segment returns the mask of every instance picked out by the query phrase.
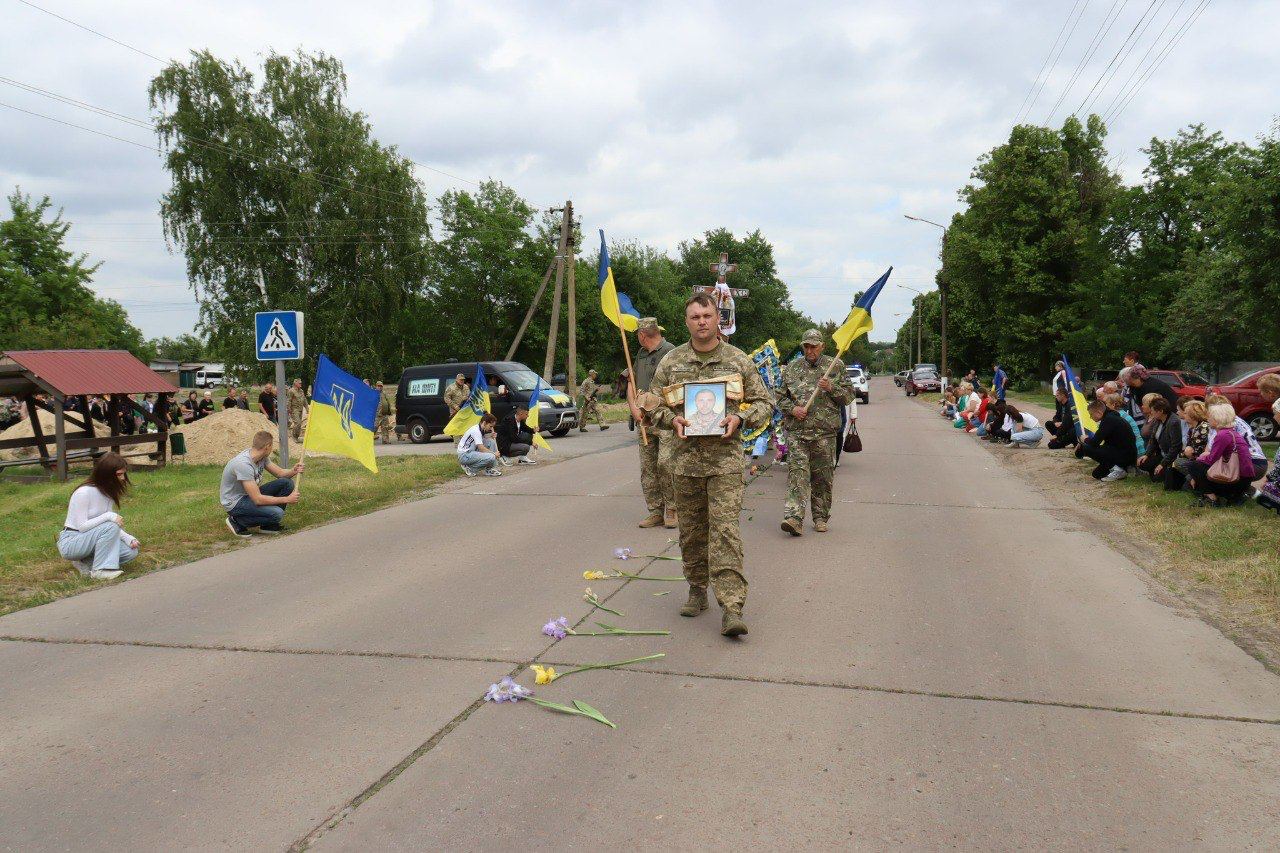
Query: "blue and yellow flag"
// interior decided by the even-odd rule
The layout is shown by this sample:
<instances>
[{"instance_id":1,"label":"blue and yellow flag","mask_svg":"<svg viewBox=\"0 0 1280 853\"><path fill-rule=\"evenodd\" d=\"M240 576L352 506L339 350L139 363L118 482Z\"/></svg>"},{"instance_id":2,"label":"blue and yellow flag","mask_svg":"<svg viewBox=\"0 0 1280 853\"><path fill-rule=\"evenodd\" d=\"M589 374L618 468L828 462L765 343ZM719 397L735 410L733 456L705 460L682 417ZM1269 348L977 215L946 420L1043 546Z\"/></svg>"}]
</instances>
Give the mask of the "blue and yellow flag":
<instances>
[{"instance_id":1,"label":"blue and yellow flag","mask_svg":"<svg viewBox=\"0 0 1280 853\"><path fill-rule=\"evenodd\" d=\"M1088 402L1079 379L1073 372L1064 353L1062 359L1064 366L1073 413L1075 417L1075 427L1078 438L1082 439L1092 436L1099 426L1089 413L1087 408Z\"/></svg>"},{"instance_id":2,"label":"blue and yellow flag","mask_svg":"<svg viewBox=\"0 0 1280 853\"><path fill-rule=\"evenodd\" d=\"M321 353L317 366L307 428L303 443L305 448L344 456L357 460L376 474L377 468L374 447L375 418L379 402L379 392L356 377L343 371Z\"/></svg>"},{"instance_id":3,"label":"blue and yellow flag","mask_svg":"<svg viewBox=\"0 0 1280 853\"><path fill-rule=\"evenodd\" d=\"M535 388L530 397L528 414L525 425L533 432L533 444L550 451L551 447L541 434L539 428L539 404L542 393L541 380L539 376L535 384Z\"/></svg>"},{"instance_id":4,"label":"blue and yellow flag","mask_svg":"<svg viewBox=\"0 0 1280 853\"><path fill-rule=\"evenodd\" d=\"M444 434L452 436L460 436L473 426L478 423L483 415L491 411L489 390L481 365L477 365L476 372L470 394L467 400L445 427Z\"/></svg>"},{"instance_id":5,"label":"blue and yellow flag","mask_svg":"<svg viewBox=\"0 0 1280 853\"><path fill-rule=\"evenodd\" d=\"M598 278L602 311L607 318L616 326L627 331L636 331L640 315L626 294L617 291L610 264L608 252L603 230L599 230L601 243Z\"/></svg>"},{"instance_id":6,"label":"blue and yellow flag","mask_svg":"<svg viewBox=\"0 0 1280 853\"><path fill-rule=\"evenodd\" d=\"M856 302L843 324L833 332L833 339L837 346L837 357L846 352L855 340L873 329L873 324L870 309L886 283L893 269L891 266Z\"/></svg>"}]
</instances>

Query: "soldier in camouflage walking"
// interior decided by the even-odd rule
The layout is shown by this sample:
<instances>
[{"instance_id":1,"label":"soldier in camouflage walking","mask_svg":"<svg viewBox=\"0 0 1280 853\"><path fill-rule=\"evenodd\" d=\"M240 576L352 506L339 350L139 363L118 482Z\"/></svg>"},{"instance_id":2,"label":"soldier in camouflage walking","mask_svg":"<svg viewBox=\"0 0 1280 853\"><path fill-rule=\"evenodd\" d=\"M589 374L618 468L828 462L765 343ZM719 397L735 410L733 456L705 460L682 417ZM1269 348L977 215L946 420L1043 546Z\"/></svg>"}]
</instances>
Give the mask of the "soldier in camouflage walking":
<instances>
[{"instance_id":1,"label":"soldier in camouflage walking","mask_svg":"<svg viewBox=\"0 0 1280 853\"><path fill-rule=\"evenodd\" d=\"M717 302L706 293L697 293L685 305L685 318L691 341L676 347L660 362L650 390L661 397L662 387L698 381L711 381L734 374L741 376L743 392L741 406L728 408L722 421L725 436L684 436L684 408L673 409L664 402L656 406L650 417L659 427L675 430L674 487L684 572L690 587L689 599L679 613L692 617L707 609L707 587L709 583L722 610L722 635L737 636L748 633L742 614L747 592L739 524L744 489L740 429L760 426L772 416L772 398L749 356L719 338Z\"/></svg>"},{"instance_id":2,"label":"soldier in camouflage walking","mask_svg":"<svg viewBox=\"0 0 1280 853\"><path fill-rule=\"evenodd\" d=\"M379 396L379 403L376 413L376 431L379 435L382 444L388 444L392 433L393 419L393 411L390 399L384 393L384 385L383 381L377 381L376 386Z\"/></svg>"},{"instance_id":3,"label":"soldier in camouflage walking","mask_svg":"<svg viewBox=\"0 0 1280 853\"><path fill-rule=\"evenodd\" d=\"M452 419L466 402L470 395L470 389L464 374L460 373L456 375L454 383L450 384L443 394L443 400L448 410L448 421ZM457 443L459 436L453 436L453 442Z\"/></svg>"},{"instance_id":4,"label":"soldier in camouflage walking","mask_svg":"<svg viewBox=\"0 0 1280 853\"><path fill-rule=\"evenodd\" d=\"M836 443L841 421L841 409L853 399L854 390L847 376L844 364L838 359L823 355L824 341L817 329L809 329L802 337L803 356L791 361L784 370L777 404L784 414L784 426L788 439L788 489L782 530L794 536L801 536L806 505L811 507L814 531L827 532L831 507ZM816 388L817 392L811 405L807 405Z\"/></svg>"},{"instance_id":5,"label":"soldier in camouflage walking","mask_svg":"<svg viewBox=\"0 0 1280 853\"><path fill-rule=\"evenodd\" d=\"M642 409L640 398L649 394L653 378L661 361L675 346L663 337L663 330L655 318L648 317L638 320L637 337L640 346L634 360L636 398L629 398L632 418L646 426L648 443L639 442L641 466L641 484L648 510L648 516L638 524L642 529L663 526L670 529L677 527L672 464L676 439L673 430L660 428L648 419L645 409L652 409L652 404Z\"/></svg>"},{"instance_id":6,"label":"soldier in camouflage walking","mask_svg":"<svg viewBox=\"0 0 1280 853\"><path fill-rule=\"evenodd\" d=\"M307 406L307 399L303 387L302 381L299 377L287 391L287 409L291 436L294 441L300 441L303 422L303 414Z\"/></svg>"},{"instance_id":7,"label":"soldier in camouflage walking","mask_svg":"<svg viewBox=\"0 0 1280 853\"><path fill-rule=\"evenodd\" d=\"M579 428L581 432L585 432L587 428L587 419L593 415L601 432L608 429L609 425L604 423L597 399L599 388L597 381L598 372L593 369L588 371L588 378L578 387L581 401L579 408Z\"/></svg>"}]
</instances>

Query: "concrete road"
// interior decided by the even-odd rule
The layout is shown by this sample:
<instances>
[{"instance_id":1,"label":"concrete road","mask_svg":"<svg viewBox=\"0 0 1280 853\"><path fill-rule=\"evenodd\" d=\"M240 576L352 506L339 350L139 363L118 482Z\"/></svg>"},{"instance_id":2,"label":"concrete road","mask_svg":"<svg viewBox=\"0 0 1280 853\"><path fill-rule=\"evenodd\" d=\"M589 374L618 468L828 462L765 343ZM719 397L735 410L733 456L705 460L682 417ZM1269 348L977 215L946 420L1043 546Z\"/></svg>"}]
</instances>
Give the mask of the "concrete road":
<instances>
[{"instance_id":1,"label":"concrete road","mask_svg":"<svg viewBox=\"0 0 1280 853\"><path fill-rule=\"evenodd\" d=\"M596 425L590 425L585 433L575 429L561 437L544 434L553 451L554 457L558 459L566 459L628 445L636 440L634 433L630 431L626 422L610 424L608 430L600 431ZM423 444L415 444L404 438L385 444L375 443L376 456L413 455L437 455L455 453L455 442L445 437L437 437Z\"/></svg>"},{"instance_id":2,"label":"concrete road","mask_svg":"<svg viewBox=\"0 0 1280 853\"><path fill-rule=\"evenodd\" d=\"M272 541L0 619L0 827L0 847L15 849L224 847L354 849L965 847L1276 848L1280 841L1280 678L1148 584L1144 574L969 440L879 379L860 415L866 451L841 464L831 533L789 539L778 528L786 472L773 468L748 487L744 518L751 634L738 643L720 638L715 609L695 620L679 618L680 583L591 581L625 617L590 612L581 597L583 569L624 567L662 576L677 573L676 562L612 561L614 546L674 555L670 531L635 529L643 512L633 447L591 432L592 452L491 480L464 480L431 499ZM580 674L537 689L544 699L590 701L620 726L615 730L525 704L496 706L477 701L488 684L510 672L531 686L530 662L567 666L657 652L668 656L645 667ZM588 630L594 620L672 631L671 637L545 639L539 626L560 614Z\"/></svg>"}]
</instances>

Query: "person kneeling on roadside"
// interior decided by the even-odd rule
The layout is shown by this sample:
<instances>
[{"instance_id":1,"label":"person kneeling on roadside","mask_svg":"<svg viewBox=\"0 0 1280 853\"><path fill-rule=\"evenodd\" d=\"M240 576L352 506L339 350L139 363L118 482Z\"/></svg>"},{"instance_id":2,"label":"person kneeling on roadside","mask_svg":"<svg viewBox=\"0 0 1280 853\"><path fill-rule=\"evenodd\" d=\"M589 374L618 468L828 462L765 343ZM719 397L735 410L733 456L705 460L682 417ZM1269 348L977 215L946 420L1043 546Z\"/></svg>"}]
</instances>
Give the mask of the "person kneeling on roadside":
<instances>
[{"instance_id":1,"label":"person kneeling on roadside","mask_svg":"<svg viewBox=\"0 0 1280 853\"><path fill-rule=\"evenodd\" d=\"M136 558L139 552L139 541L123 529L123 517L116 511L130 484L127 473L127 462L118 454L109 451L97 460L88 478L71 495L64 527L56 539L60 556L71 561L81 574L94 580L110 580L121 575L120 565Z\"/></svg>"},{"instance_id":2,"label":"person kneeling on roadside","mask_svg":"<svg viewBox=\"0 0 1280 853\"><path fill-rule=\"evenodd\" d=\"M1126 420L1100 400L1095 399L1088 405L1088 411L1098 424L1097 430L1077 446L1075 453L1078 459L1088 457L1098 463L1092 473L1093 478L1107 482L1117 481L1127 476L1127 468L1133 465L1137 457L1137 451L1134 431Z\"/></svg>"},{"instance_id":3,"label":"person kneeling on roadside","mask_svg":"<svg viewBox=\"0 0 1280 853\"><path fill-rule=\"evenodd\" d=\"M516 458L519 464L537 464L531 453L534 440L534 432L527 427L528 409L523 406L517 407L497 424L496 433L496 443L503 460Z\"/></svg>"},{"instance_id":4,"label":"person kneeling on roadside","mask_svg":"<svg viewBox=\"0 0 1280 853\"><path fill-rule=\"evenodd\" d=\"M1036 446L1043 439L1045 432L1036 418L1029 413L1021 412L1010 406L1007 411L1014 421L1014 429L1010 436L1011 444L1016 448L1030 448Z\"/></svg>"},{"instance_id":5,"label":"person kneeling on roadside","mask_svg":"<svg viewBox=\"0 0 1280 853\"><path fill-rule=\"evenodd\" d=\"M1207 451L1189 463L1186 471L1197 498L1195 505L1218 507L1239 504L1245 500L1245 494L1256 474L1247 440L1234 429L1236 414L1230 403L1213 403L1208 408L1208 422L1214 434ZM1222 462L1222 469L1215 466L1217 462Z\"/></svg>"},{"instance_id":6,"label":"person kneeling on roadside","mask_svg":"<svg viewBox=\"0 0 1280 853\"><path fill-rule=\"evenodd\" d=\"M1069 402L1069 394L1066 388L1060 388L1055 391L1056 409L1055 418L1046 422L1045 429L1054 435L1046 446L1050 449L1060 449L1076 445L1078 441L1075 422Z\"/></svg>"},{"instance_id":7,"label":"person kneeling on roadside","mask_svg":"<svg viewBox=\"0 0 1280 853\"><path fill-rule=\"evenodd\" d=\"M497 468L499 457L498 450L494 437L496 418L490 413L485 413L479 422L466 431L459 440L457 448L457 457L467 476L472 477L482 474L493 477L501 476L501 472Z\"/></svg>"},{"instance_id":8,"label":"person kneeling on roadside","mask_svg":"<svg viewBox=\"0 0 1280 853\"><path fill-rule=\"evenodd\" d=\"M1182 424L1166 399L1158 393L1152 392L1145 396L1142 402L1147 422L1151 426L1146 453L1137 459L1136 467L1148 473L1152 481L1163 483L1166 491L1179 491L1184 479L1173 470L1174 464L1182 452Z\"/></svg>"},{"instance_id":9,"label":"person kneeling on roadside","mask_svg":"<svg viewBox=\"0 0 1280 853\"><path fill-rule=\"evenodd\" d=\"M227 514L226 524L234 535L241 538L248 538L252 527L264 534L277 534L283 531L282 522L286 506L298 502L300 496L295 490L294 478L305 469L301 460L287 471L269 460L274 445L272 432L262 430L254 435L251 447L239 453L225 465L221 480L220 501ZM264 486L259 483L264 470L270 472L276 479Z\"/></svg>"}]
</instances>

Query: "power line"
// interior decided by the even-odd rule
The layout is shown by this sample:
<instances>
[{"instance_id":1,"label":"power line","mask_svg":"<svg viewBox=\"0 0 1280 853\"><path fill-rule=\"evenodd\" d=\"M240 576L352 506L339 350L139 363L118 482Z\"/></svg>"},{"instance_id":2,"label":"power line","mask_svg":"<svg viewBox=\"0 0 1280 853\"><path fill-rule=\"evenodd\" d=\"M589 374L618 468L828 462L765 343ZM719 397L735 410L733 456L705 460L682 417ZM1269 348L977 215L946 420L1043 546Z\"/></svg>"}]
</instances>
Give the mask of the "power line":
<instances>
[{"instance_id":1,"label":"power line","mask_svg":"<svg viewBox=\"0 0 1280 853\"><path fill-rule=\"evenodd\" d=\"M1108 11L1081 59L1077 64L1069 80L1051 109L1045 120L1047 126L1051 120L1053 116L1069 94L1086 66L1090 62L1122 11L1128 0L1113 0L1112 5Z\"/></svg>"},{"instance_id":2,"label":"power line","mask_svg":"<svg viewBox=\"0 0 1280 853\"><path fill-rule=\"evenodd\" d=\"M1088 7L1090 0L1085 1L1071 26L1066 38L1049 64L1050 69L1056 68L1058 62L1074 34L1079 23ZM1048 82L1051 71L1045 73L1045 75L1027 107L1023 117L1029 116L1031 111Z\"/></svg>"},{"instance_id":3,"label":"power line","mask_svg":"<svg viewBox=\"0 0 1280 853\"><path fill-rule=\"evenodd\" d=\"M1073 115L1077 115L1084 112L1085 106L1090 100L1108 72L1114 67L1118 68L1115 64L1127 47L1132 51L1131 43L1135 47L1134 35L1145 21L1149 23L1148 17L1157 7L1158 2L1163 4L1164 0L1152 0L1143 12L1111 59L1098 77ZM1154 14L1150 18L1154 20ZM1115 72L1111 72L1113 77Z\"/></svg>"},{"instance_id":4,"label":"power line","mask_svg":"<svg viewBox=\"0 0 1280 853\"><path fill-rule=\"evenodd\" d=\"M1041 75L1045 72L1051 58L1069 23L1076 8L1082 0L1074 0L1073 5L1063 22L1036 75L1024 96L1015 115L1015 124L1020 120L1025 106L1040 80Z\"/></svg>"},{"instance_id":5,"label":"power line","mask_svg":"<svg viewBox=\"0 0 1280 853\"><path fill-rule=\"evenodd\" d=\"M1112 120L1117 121L1142 88L1159 69L1168 58L1190 29L1207 8L1212 0L1203 0L1192 13L1170 42L1163 52L1143 77L1139 79L1128 98L1113 115Z\"/></svg>"},{"instance_id":6,"label":"power line","mask_svg":"<svg viewBox=\"0 0 1280 853\"><path fill-rule=\"evenodd\" d=\"M25 0L18 0L24 5L51 16L80 29L107 40L136 53L166 65L168 61L89 27Z\"/></svg>"},{"instance_id":7,"label":"power line","mask_svg":"<svg viewBox=\"0 0 1280 853\"><path fill-rule=\"evenodd\" d=\"M1143 70L1143 65L1181 10L1188 0L1180 0L1177 5L1135 66L1103 113L1105 123L1112 110L1125 96L1130 83Z\"/></svg>"}]
</instances>

